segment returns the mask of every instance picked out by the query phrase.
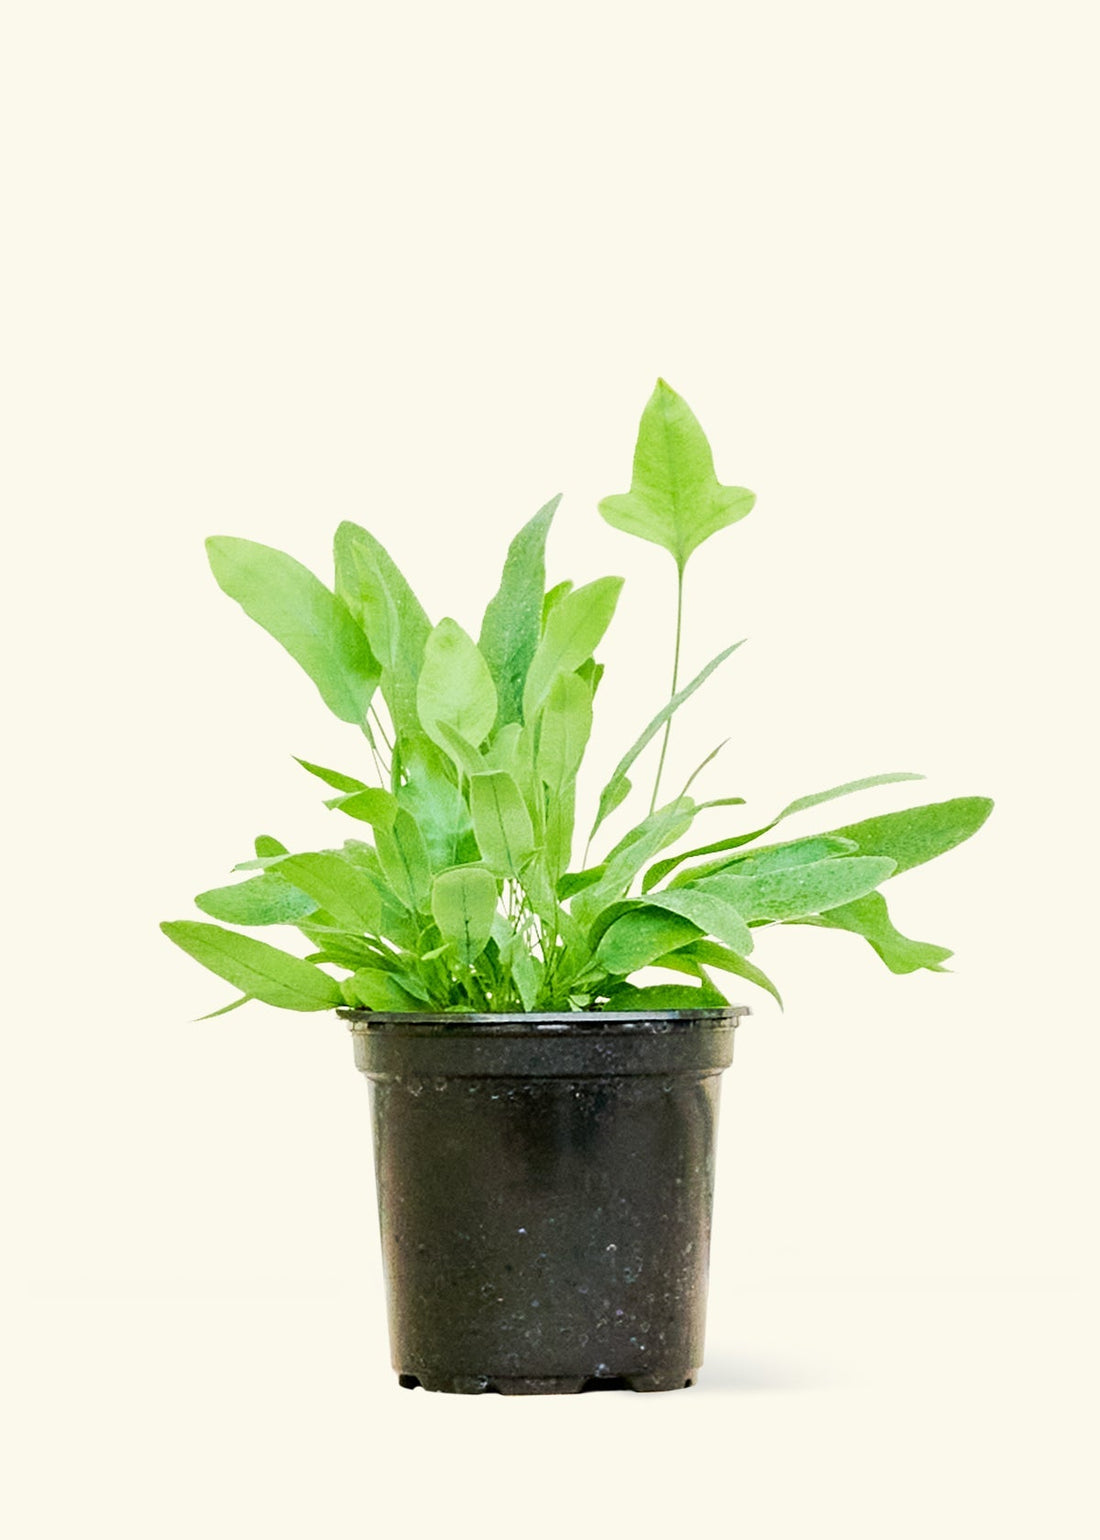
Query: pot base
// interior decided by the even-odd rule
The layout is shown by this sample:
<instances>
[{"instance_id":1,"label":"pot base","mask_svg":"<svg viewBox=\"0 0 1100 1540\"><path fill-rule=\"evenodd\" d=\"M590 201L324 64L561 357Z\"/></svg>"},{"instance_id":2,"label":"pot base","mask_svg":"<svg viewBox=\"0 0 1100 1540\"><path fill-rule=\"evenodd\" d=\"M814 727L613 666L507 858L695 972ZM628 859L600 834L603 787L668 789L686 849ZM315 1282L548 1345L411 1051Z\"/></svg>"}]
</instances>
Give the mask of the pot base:
<instances>
[{"instance_id":1,"label":"pot base","mask_svg":"<svg viewBox=\"0 0 1100 1540\"><path fill-rule=\"evenodd\" d=\"M637 1373L618 1376L602 1375L581 1376L521 1377L466 1375L427 1377L399 1372L398 1383L404 1389L423 1388L428 1391L461 1394L497 1393L504 1395L528 1395L571 1394L613 1390L629 1390L637 1392L655 1392L688 1388L696 1383L699 1368L691 1367L677 1373Z\"/></svg>"}]
</instances>

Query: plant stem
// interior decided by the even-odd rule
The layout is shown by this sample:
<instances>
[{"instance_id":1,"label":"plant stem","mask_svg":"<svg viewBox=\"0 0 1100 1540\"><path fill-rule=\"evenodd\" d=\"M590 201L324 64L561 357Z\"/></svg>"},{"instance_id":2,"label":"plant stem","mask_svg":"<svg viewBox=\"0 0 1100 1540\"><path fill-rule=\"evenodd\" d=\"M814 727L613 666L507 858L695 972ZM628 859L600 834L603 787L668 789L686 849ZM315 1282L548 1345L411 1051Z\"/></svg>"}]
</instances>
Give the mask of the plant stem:
<instances>
[{"instance_id":1,"label":"plant stem","mask_svg":"<svg viewBox=\"0 0 1100 1540\"><path fill-rule=\"evenodd\" d=\"M670 699L675 696L677 690L681 645L683 610L684 575L682 566L678 565L677 574L677 606L674 656ZM649 811L653 813L656 807L669 739L671 726L671 716L666 720L652 798Z\"/></svg>"}]
</instances>

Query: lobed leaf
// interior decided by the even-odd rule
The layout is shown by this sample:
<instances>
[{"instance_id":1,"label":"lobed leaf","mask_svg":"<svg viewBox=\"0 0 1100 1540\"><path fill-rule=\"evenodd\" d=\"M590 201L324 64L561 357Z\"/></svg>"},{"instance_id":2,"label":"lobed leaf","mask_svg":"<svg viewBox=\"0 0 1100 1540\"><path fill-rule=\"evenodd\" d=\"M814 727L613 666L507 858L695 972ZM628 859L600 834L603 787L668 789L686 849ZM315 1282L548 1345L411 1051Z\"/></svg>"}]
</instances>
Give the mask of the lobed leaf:
<instances>
[{"instance_id":1,"label":"lobed leaf","mask_svg":"<svg viewBox=\"0 0 1100 1540\"><path fill-rule=\"evenodd\" d=\"M746 516L755 503L755 494L742 487L720 485L715 474L711 450L703 430L687 403L661 378L642 414L634 455L631 491L601 499L598 512L614 527L665 547L673 556L681 573L693 551L714 533Z\"/></svg>"}]
</instances>

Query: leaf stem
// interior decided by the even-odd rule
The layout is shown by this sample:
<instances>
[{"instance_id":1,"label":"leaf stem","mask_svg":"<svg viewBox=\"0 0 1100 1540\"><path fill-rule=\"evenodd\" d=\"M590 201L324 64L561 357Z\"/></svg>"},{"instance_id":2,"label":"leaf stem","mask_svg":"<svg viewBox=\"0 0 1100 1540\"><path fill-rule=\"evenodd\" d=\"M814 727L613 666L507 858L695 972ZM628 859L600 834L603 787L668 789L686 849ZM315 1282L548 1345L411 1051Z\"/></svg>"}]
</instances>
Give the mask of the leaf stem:
<instances>
[{"instance_id":1,"label":"leaf stem","mask_svg":"<svg viewBox=\"0 0 1100 1540\"><path fill-rule=\"evenodd\" d=\"M670 699L675 696L677 691L681 646L683 611L684 575L683 565L677 564L677 606L674 656ZM656 808L662 774L665 762L671 727L671 715L666 721L651 803L649 811L651 815Z\"/></svg>"}]
</instances>

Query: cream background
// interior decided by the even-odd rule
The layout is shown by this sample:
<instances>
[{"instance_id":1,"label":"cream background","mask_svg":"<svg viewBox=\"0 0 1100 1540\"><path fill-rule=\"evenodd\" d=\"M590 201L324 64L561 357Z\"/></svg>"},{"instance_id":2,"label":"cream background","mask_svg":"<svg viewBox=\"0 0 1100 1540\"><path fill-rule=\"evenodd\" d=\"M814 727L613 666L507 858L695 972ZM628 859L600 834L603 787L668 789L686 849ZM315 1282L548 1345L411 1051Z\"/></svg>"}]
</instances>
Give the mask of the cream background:
<instances>
[{"instance_id":1,"label":"cream background","mask_svg":"<svg viewBox=\"0 0 1100 1540\"><path fill-rule=\"evenodd\" d=\"M398 1525L407 1533L728 1531L752 1538L1094 1535L1096 1174L1095 805L1095 25L1085 4L715 5L50 4L11 9L2 46L6 591L8 960L3 1133L9 1207L4 1319L8 1532L23 1537L353 1537ZM658 372L686 394L713 439L719 476L756 489L759 507L691 567L687 668L739 635L751 639L680 721L674 770L735 735L705 784L764 813L793 796L881 769L923 769L927 786L867 793L844 816L974 791L997 797L996 815L974 844L898 883L892 903L902 928L957 949L953 976L893 979L854 938L782 930L759 949L787 995L786 1015L756 997L724 1089L707 1366L691 1394L517 1401L399 1394L387 1365L365 1097L341 1026L258 1008L190 1026L230 994L157 934L268 830L291 842L329 838L333 825L291 753L353 768L356 734L329 719L306 678L214 588L200 542L218 531L280 544L322 572L339 518L368 523L410 573L429 610L475 627L512 531L556 490L565 492L550 550L553 575L625 574L627 591L610 643L591 787L665 687L672 563L599 522L594 501L627 485L636 419Z\"/></svg>"}]
</instances>

